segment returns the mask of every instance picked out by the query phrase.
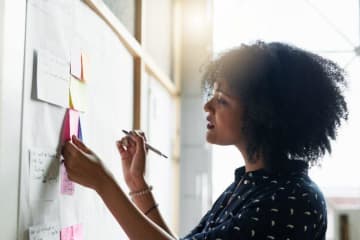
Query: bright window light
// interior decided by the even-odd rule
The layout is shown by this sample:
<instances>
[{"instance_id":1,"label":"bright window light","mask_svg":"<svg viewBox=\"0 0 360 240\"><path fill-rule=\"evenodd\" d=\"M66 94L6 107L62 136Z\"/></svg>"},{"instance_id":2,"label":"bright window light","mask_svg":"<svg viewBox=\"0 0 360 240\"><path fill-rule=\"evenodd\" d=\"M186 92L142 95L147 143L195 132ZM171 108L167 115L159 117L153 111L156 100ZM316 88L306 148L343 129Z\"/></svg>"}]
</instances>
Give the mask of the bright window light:
<instances>
[{"instance_id":1,"label":"bright window light","mask_svg":"<svg viewBox=\"0 0 360 240\"><path fill-rule=\"evenodd\" d=\"M313 167L310 171L310 176L319 186L327 197L332 196L360 196L360 177L359 173L360 166L358 150L360 145L358 139L360 131L360 108L355 104L360 102L360 56L359 49L360 43L359 34L359 0L349 0L345 1L339 0L330 1L326 0L236 0L213 0L214 8L214 48L215 54L235 46L260 40L268 42L275 41L285 42L311 51L333 60L345 69L348 75L349 89L346 93L349 111L349 121L339 129L337 141L332 144L333 151L331 155L325 155L321 167ZM244 165L241 155L235 148L228 148L213 146L213 201L233 180L233 172L235 168Z\"/></svg>"}]
</instances>

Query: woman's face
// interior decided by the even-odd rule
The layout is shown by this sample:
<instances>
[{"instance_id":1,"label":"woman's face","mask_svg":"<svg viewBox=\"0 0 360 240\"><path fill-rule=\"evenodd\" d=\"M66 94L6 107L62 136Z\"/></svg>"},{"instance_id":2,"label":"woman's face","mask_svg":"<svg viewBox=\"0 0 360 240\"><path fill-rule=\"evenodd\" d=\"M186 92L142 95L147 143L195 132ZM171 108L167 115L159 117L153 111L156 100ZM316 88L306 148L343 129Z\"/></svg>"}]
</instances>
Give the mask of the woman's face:
<instances>
[{"instance_id":1,"label":"woman's face","mask_svg":"<svg viewBox=\"0 0 360 240\"><path fill-rule=\"evenodd\" d=\"M241 131L242 127L242 119L243 109L240 102L239 97L231 96L229 87L226 81L219 81L214 84L214 88L212 97L210 98L204 106L204 110L208 113L207 118L208 123L206 137L208 142L211 143L221 145L238 145L242 143Z\"/></svg>"}]
</instances>

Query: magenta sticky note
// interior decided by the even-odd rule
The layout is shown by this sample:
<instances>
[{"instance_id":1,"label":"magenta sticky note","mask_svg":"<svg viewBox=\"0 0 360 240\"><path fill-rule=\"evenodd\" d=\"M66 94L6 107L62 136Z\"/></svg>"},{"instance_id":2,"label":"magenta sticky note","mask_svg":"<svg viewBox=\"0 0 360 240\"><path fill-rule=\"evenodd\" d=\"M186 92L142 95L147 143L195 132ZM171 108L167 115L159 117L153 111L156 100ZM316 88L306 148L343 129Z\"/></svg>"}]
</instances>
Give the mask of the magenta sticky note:
<instances>
[{"instance_id":1,"label":"magenta sticky note","mask_svg":"<svg viewBox=\"0 0 360 240\"><path fill-rule=\"evenodd\" d=\"M83 240L83 231L82 224L78 224L76 225L71 226L63 228L62 227L60 234L61 240Z\"/></svg>"},{"instance_id":2,"label":"magenta sticky note","mask_svg":"<svg viewBox=\"0 0 360 240\"><path fill-rule=\"evenodd\" d=\"M61 193L67 195L73 195L75 187L74 183L69 179L64 165L62 163L61 168Z\"/></svg>"},{"instance_id":3,"label":"magenta sticky note","mask_svg":"<svg viewBox=\"0 0 360 240\"><path fill-rule=\"evenodd\" d=\"M80 115L78 111L71 109L67 109L66 114L64 120L62 137L62 141L65 142L71 140L71 136L74 135L78 136L79 128L79 121Z\"/></svg>"}]
</instances>

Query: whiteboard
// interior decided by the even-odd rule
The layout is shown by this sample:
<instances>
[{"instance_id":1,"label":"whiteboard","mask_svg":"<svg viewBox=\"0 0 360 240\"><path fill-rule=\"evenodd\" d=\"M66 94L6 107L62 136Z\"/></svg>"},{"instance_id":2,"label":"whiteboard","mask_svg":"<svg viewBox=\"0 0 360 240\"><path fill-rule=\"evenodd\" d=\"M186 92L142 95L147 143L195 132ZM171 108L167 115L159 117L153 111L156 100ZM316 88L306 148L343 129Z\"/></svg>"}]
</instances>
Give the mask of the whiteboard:
<instances>
[{"instance_id":1,"label":"whiteboard","mask_svg":"<svg viewBox=\"0 0 360 240\"><path fill-rule=\"evenodd\" d=\"M35 100L34 94L36 75L37 52L41 49L48 51L61 58L70 61L70 50L73 44L78 43L89 59L89 79L87 83L88 105L87 111L81 114L81 124L84 142L98 154L107 168L111 171L122 188L127 191L122 179L121 162L115 146L115 141L121 138L121 129L131 129L133 121L133 57L124 47L112 31L93 11L80 1L68 0L28 0L27 9L24 82L23 87L23 99L21 141L21 165L18 239L28 239L28 230L30 226L39 225L47 223L59 223L60 227L65 227L81 223L84 231L84 239L128 239L101 200L94 191L75 185L75 192L73 196L62 195L59 190L54 200L33 200L29 195L29 184L30 180L29 169L29 151L33 149L43 149L54 152L58 146L61 129L66 109L46 102Z\"/></svg>"}]
</instances>

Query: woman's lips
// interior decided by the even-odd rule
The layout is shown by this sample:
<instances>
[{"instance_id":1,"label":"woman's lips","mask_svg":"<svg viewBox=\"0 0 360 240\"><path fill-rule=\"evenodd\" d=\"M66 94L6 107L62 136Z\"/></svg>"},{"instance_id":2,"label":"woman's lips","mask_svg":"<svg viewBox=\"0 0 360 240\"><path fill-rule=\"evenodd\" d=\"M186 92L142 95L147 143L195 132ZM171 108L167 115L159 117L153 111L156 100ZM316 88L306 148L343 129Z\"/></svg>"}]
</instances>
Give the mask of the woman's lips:
<instances>
[{"instance_id":1,"label":"woman's lips","mask_svg":"<svg viewBox=\"0 0 360 240\"><path fill-rule=\"evenodd\" d=\"M207 125L207 129L211 130L212 129L216 126L212 123L211 118L210 116L207 116L206 120L208 121Z\"/></svg>"}]
</instances>

